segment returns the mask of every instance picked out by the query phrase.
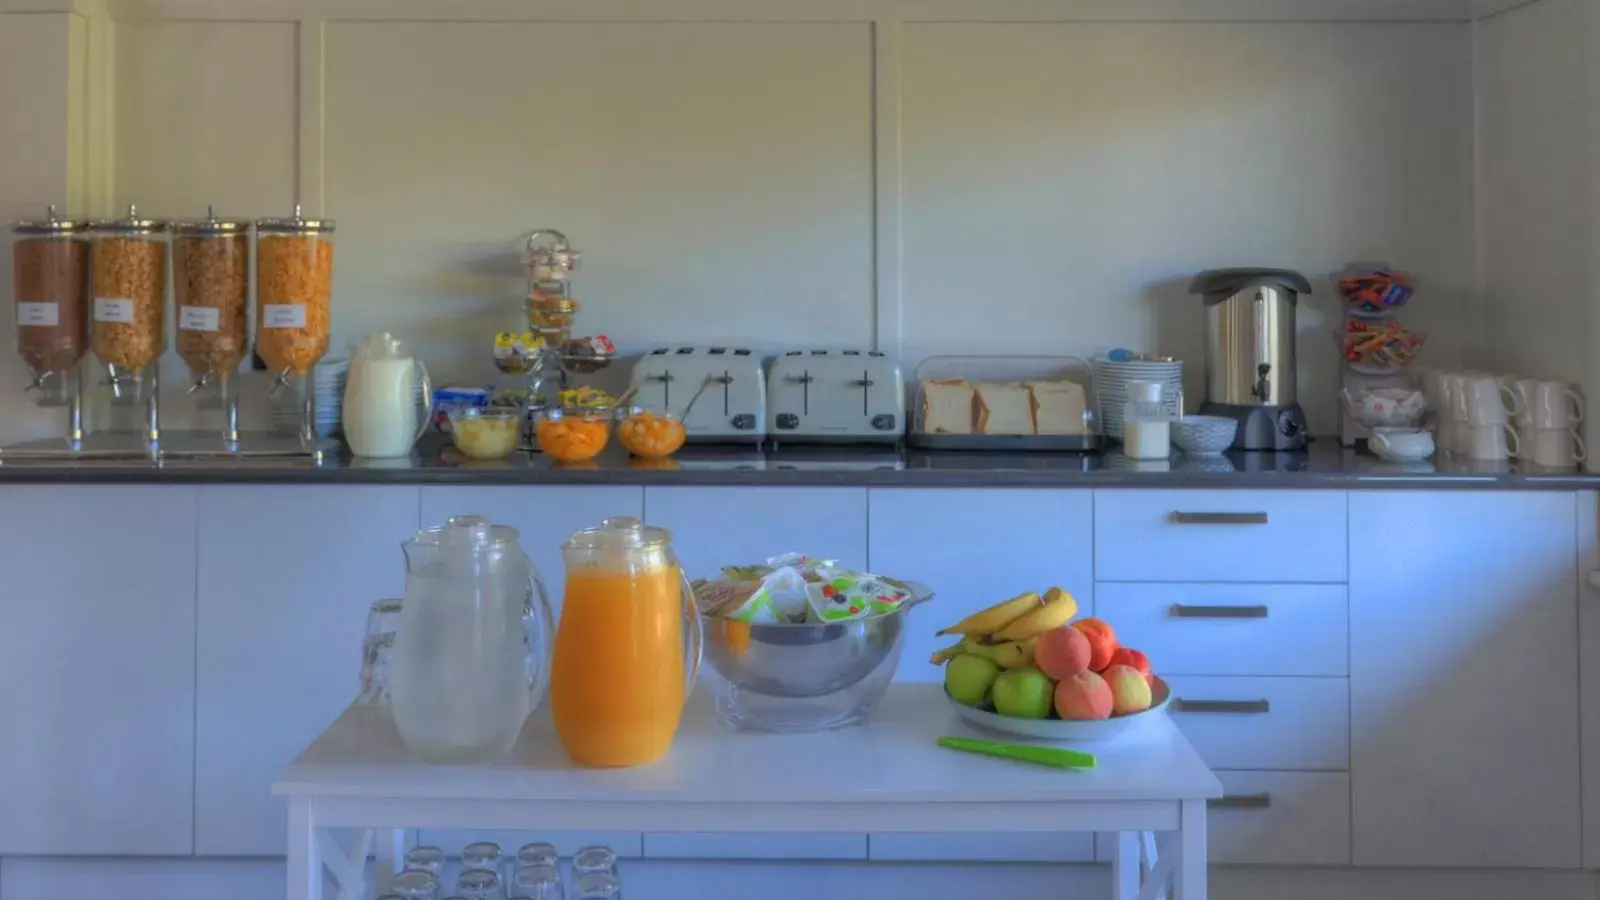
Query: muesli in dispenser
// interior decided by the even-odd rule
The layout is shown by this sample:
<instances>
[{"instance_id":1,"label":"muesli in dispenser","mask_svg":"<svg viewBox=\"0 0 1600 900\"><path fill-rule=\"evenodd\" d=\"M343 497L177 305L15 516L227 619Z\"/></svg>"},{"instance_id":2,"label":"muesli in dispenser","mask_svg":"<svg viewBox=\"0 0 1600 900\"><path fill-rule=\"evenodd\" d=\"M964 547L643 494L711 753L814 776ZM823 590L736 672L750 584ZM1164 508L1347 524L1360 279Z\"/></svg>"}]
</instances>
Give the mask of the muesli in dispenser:
<instances>
[{"instance_id":1,"label":"muesli in dispenser","mask_svg":"<svg viewBox=\"0 0 1600 900\"><path fill-rule=\"evenodd\" d=\"M49 206L45 220L13 222L13 285L17 352L29 369L30 382L26 389L36 393L39 405L56 405L63 402L68 406L67 447L78 447L83 439L82 386L78 365L87 350L87 319L89 306L90 222L81 219L57 217L55 206Z\"/></svg>"},{"instance_id":2,"label":"muesli in dispenser","mask_svg":"<svg viewBox=\"0 0 1600 900\"><path fill-rule=\"evenodd\" d=\"M209 207L205 219L173 223L174 299L177 323L176 338L178 353L188 367L192 381L189 394L213 389L220 398L223 411L223 440L232 443L239 439L237 390L233 376L246 353L248 342L247 312L248 292L249 221L219 219Z\"/></svg>"},{"instance_id":3,"label":"muesli in dispenser","mask_svg":"<svg viewBox=\"0 0 1600 900\"><path fill-rule=\"evenodd\" d=\"M159 440L159 361L166 348L165 327L168 222L141 217L135 205L130 205L126 218L96 223L93 229L92 278L92 349L104 368L114 406L136 405L142 397L146 415L142 430L144 440L153 444Z\"/></svg>"},{"instance_id":4,"label":"muesli in dispenser","mask_svg":"<svg viewBox=\"0 0 1600 900\"><path fill-rule=\"evenodd\" d=\"M326 353L330 336L335 224L332 220L304 219L298 204L291 219L261 219L257 224L256 268L257 274L256 352L275 374L273 394L293 383L302 408L302 441L315 441L313 394L309 381L314 364Z\"/></svg>"}]
</instances>

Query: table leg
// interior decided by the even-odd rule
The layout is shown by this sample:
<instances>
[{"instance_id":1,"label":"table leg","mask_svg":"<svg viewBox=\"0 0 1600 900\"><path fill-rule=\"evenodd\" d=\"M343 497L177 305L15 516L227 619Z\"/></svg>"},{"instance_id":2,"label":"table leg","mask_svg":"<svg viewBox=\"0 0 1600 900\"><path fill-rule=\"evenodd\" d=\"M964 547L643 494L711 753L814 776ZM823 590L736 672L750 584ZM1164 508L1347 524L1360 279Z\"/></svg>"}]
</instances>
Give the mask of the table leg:
<instances>
[{"instance_id":1,"label":"table leg","mask_svg":"<svg viewBox=\"0 0 1600 900\"><path fill-rule=\"evenodd\" d=\"M1114 900L1136 900L1142 877L1140 846L1140 835L1136 832L1118 832L1111 835L1114 841L1112 864L1114 892Z\"/></svg>"},{"instance_id":2,"label":"table leg","mask_svg":"<svg viewBox=\"0 0 1600 900\"><path fill-rule=\"evenodd\" d=\"M1180 813L1180 830L1178 834L1179 855L1173 900L1207 900L1207 847L1206 824L1207 808L1204 800L1182 801Z\"/></svg>"},{"instance_id":3,"label":"table leg","mask_svg":"<svg viewBox=\"0 0 1600 900\"><path fill-rule=\"evenodd\" d=\"M323 879L321 854L315 834L315 823L311 799L303 797L290 797L288 805L287 869L287 900L322 900Z\"/></svg>"}]
</instances>

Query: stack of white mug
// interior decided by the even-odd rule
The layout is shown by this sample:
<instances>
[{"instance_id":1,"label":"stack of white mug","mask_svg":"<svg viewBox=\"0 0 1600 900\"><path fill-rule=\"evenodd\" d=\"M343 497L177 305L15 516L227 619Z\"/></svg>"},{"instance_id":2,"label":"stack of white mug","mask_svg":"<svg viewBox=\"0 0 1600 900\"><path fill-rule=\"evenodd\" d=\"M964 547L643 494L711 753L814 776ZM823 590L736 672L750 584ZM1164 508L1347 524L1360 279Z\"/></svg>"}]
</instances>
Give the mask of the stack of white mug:
<instances>
[{"instance_id":1,"label":"stack of white mug","mask_svg":"<svg viewBox=\"0 0 1600 900\"><path fill-rule=\"evenodd\" d=\"M1571 468L1586 461L1586 446L1579 430L1586 416L1586 401L1577 390L1567 384L1531 379L1516 379L1510 383L1519 405L1515 415L1516 428L1521 446L1520 457L1550 468Z\"/></svg>"},{"instance_id":2,"label":"stack of white mug","mask_svg":"<svg viewBox=\"0 0 1600 900\"><path fill-rule=\"evenodd\" d=\"M1583 397L1570 385L1474 371L1428 369L1420 372L1422 389L1433 414L1438 447L1456 456L1487 462L1517 458L1553 468L1570 468L1586 460L1586 449L1578 430L1586 412Z\"/></svg>"}]
</instances>

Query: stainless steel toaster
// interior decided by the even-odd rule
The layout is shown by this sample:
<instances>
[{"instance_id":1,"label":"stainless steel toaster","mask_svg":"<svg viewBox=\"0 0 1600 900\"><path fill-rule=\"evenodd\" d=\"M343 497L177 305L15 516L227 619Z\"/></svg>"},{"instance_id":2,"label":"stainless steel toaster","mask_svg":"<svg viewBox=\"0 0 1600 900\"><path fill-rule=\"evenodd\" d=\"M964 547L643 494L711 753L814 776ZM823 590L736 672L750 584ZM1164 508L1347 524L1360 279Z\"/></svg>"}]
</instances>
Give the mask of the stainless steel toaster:
<instances>
[{"instance_id":1,"label":"stainless steel toaster","mask_svg":"<svg viewBox=\"0 0 1600 900\"><path fill-rule=\"evenodd\" d=\"M765 439L767 422L766 389L762 358L750 348L677 346L654 349L639 359L632 370L631 385L638 389L631 404L680 415L688 408L685 424L687 441L705 443L760 443Z\"/></svg>"},{"instance_id":2,"label":"stainless steel toaster","mask_svg":"<svg viewBox=\"0 0 1600 900\"><path fill-rule=\"evenodd\" d=\"M786 352L770 360L767 379L767 432L779 443L897 443L906 431L906 402L904 376L898 361L874 350L809 349Z\"/></svg>"}]
</instances>

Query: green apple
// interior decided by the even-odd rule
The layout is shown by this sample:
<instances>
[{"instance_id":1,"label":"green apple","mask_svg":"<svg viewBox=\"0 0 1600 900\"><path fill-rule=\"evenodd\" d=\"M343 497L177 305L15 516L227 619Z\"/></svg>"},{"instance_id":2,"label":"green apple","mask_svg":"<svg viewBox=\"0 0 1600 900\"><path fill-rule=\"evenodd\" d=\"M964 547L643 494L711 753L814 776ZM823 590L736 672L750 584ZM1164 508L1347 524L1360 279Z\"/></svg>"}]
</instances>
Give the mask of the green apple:
<instances>
[{"instance_id":1,"label":"green apple","mask_svg":"<svg viewBox=\"0 0 1600 900\"><path fill-rule=\"evenodd\" d=\"M1008 670L997 677L992 688L993 701L996 711L1002 715L1021 718L1038 719L1047 718L1052 708L1055 686L1045 674L1036 668L1028 667Z\"/></svg>"},{"instance_id":2,"label":"green apple","mask_svg":"<svg viewBox=\"0 0 1600 900\"><path fill-rule=\"evenodd\" d=\"M995 662L985 657L968 654L962 654L947 662L945 673L945 688L949 695L962 704L975 707L980 706L987 700L991 688L1001 670Z\"/></svg>"}]
</instances>

